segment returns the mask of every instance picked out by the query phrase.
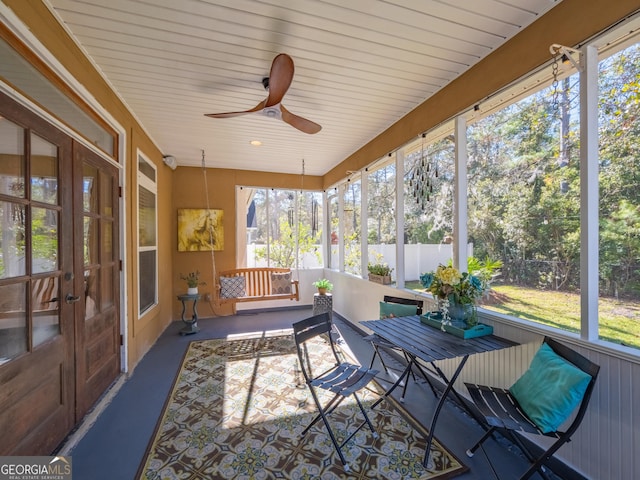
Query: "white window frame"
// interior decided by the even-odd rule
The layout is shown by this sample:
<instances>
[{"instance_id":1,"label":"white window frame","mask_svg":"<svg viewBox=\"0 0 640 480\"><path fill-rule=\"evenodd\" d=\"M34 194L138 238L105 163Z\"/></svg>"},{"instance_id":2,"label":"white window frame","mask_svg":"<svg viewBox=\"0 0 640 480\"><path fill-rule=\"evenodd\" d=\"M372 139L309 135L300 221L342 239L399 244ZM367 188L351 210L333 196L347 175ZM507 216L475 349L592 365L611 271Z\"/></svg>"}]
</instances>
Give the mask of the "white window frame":
<instances>
[{"instance_id":1,"label":"white window frame","mask_svg":"<svg viewBox=\"0 0 640 480\"><path fill-rule=\"evenodd\" d=\"M136 160L137 176L136 196L137 220L137 225L136 232L138 236L137 254L137 276L138 280L137 285L138 313L138 318L142 318L148 312L158 305L158 212L157 207L158 203L157 198L157 167L139 150L137 150ZM154 210L155 214L154 224L155 230L155 245L151 246L141 246L139 237L140 219L140 189L141 187L153 193L155 202ZM154 300L152 304L142 310L141 305L141 286L142 278L140 266L140 253L150 251L155 251L155 265ZM154 170L156 181L150 178L139 170L140 161L144 162Z\"/></svg>"}]
</instances>

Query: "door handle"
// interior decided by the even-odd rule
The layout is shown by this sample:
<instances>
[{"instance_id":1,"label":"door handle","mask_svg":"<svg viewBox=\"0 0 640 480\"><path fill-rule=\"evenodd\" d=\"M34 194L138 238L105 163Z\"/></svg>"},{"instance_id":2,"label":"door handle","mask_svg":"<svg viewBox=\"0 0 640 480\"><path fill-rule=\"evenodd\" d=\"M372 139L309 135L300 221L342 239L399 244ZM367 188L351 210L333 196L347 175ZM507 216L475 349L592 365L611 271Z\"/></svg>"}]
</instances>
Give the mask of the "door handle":
<instances>
[{"instance_id":1,"label":"door handle","mask_svg":"<svg viewBox=\"0 0 640 480\"><path fill-rule=\"evenodd\" d=\"M66 303L69 304L75 303L79 301L80 299L80 297L78 296L74 296L70 294L67 294L65 298Z\"/></svg>"}]
</instances>

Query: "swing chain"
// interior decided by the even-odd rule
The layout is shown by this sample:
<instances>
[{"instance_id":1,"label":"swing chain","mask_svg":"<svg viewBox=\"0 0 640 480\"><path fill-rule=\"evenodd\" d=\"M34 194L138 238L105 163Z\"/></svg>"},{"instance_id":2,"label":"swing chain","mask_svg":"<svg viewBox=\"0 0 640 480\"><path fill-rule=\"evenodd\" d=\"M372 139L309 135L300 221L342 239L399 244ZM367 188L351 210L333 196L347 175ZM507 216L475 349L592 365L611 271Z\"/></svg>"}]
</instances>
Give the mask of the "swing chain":
<instances>
[{"instance_id":1,"label":"swing chain","mask_svg":"<svg viewBox=\"0 0 640 480\"><path fill-rule=\"evenodd\" d=\"M559 50L554 59L552 65L553 84L552 82L553 89L552 106L554 110L558 110L559 106L559 94L558 85L559 61L560 53Z\"/></svg>"}]
</instances>

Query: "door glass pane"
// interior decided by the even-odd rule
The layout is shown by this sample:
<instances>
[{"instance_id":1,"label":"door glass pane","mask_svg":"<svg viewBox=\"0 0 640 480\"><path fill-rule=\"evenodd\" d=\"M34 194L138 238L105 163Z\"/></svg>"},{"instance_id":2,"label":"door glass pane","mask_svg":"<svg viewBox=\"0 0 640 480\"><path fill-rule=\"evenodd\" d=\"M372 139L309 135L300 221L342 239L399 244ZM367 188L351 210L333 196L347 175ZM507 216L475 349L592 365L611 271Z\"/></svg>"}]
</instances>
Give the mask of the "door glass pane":
<instances>
[{"instance_id":1,"label":"door glass pane","mask_svg":"<svg viewBox=\"0 0 640 480\"><path fill-rule=\"evenodd\" d=\"M101 292L102 308L104 310L114 305L114 292L113 288L114 274L113 268L106 267L101 269L102 273L102 288Z\"/></svg>"},{"instance_id":2,"label":"door glass pane","mask_svg":"<svg viewBox=\"0 0 640 480\"><path fill-rule=\"evenodd\" d=\"M113 199L113 177L103 174L99 176L101 185L100 184L101 207L103 215L112 216L113 214L113 209L112 205Z\"/></svg>"},{"instance_id":3,"label":"door glass pane","mask_svg":"<svg viewBox=\"0 0 640 480\"><path fill-rule=\"evenodd\" d=\"M60 298L58 277L47 277L33 280L32 302L33 320L33 345L34 347L59 334L59 302Z\"/></svg>"},{"instance_id":4,"label":"door glass pane","mask_svg":"<svg viewBox=\"0 0 640 480\"><path fill-rule=\"evenodd\" d=\"M42 208L32 207L32 272L37 273L50 272L58 269L58 212L54 210Z\"/></svg>"},{"instance_id":5,"label":"door glass pane","mask_svg":"<svg viewBox=\"0 0 640 480\"><path fill-rule=\"evenodd\" d=\"M3 118L0 118L0 193L17 197L24 198L25 194L24 183L25 168L24 145L24 132L22 128L15 124Z\"/></svg>"},{"instance_id":6,"label":"door glass pane","mask_svg":"<svg viewBox=\"0 0 640 480\"><path fill-rule=\"evenodd\" d=\"M31 140L31 199L51 204L57 204L58 200L58 177L57 173L58 169L57 146L33 134Z\"/></svg>"},{"instance_id":7,"label":"door glass pane","mask_svg":"<svg viewBox=\"0 0 640 480\"><path fill-rule=\"evenodd\" d=\"M112 229L113 225L113 221L103 220L101 221L102 227L102 257L103 261L108 262L113 261L113 239L112 237L113 233Z\"/></svg>"},{"instance_id":8,"label":"door glass pane","mask_svg":"<svg viewBox=\"0 0 640 480\"><path fill-rule=\"evenodd\" d=\"M23 275L26 273L25 262L25 206L12 203L0 201L0 278L5 278Z\"/></svg>"},{"instance_id":9,"label":"door glass pane","mask_svg":"<svg viewBox=\"0 0 640 480\"><path fill-rule=\"evenodd\" d=\"M85 319L89 319L96 315L99 311L97 292L98 290L96 269L92 269L90 270L85 270L84 275L85 297Z\"/></svg>"},{"instance_id":10,"label":"door glass pane","mask_svg":"<svg viewBox=\"0 0 640 480\"><path fill-rule=\"evenodd\" d=\"M0 286L0 364L5 363L18 355L27 351L27 338L26 295L26 282Z\"/></svg>"},{"instance_id":11,"label":"door glass pane","mask_svg":"<svg viewBox=\"0 0 640 480\"><path fill-rule=\"evenodd\" d=\"M84 164L83 169L83 210L86 212L97 212L97 195L96 191L97 185L97 174L98 176L97 168L90 165Z\"/></svg>"},{"instance_id":12,"label":"door glass pane","mask_svg":"<svg viewBox=\"0 0 640 480\"><path fill-rule=\"evenodd\" d=\"M96 265L99 261L99 256L97 230L97 220L89 217L84 217L84 265Z\"/></svg>"}]
</instances>

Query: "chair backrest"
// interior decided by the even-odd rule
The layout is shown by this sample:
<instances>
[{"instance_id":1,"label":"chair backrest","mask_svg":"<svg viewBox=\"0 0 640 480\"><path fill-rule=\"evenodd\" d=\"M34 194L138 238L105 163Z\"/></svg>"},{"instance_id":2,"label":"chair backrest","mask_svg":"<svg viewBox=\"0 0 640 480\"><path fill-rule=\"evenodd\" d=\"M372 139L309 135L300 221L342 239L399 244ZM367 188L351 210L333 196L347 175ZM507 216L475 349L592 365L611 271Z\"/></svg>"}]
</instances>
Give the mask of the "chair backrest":
<instances>
[{"instance_id":1,"label":"chair backrest","mask_svg":"<svg viewBox=\"0 0 640 480\"><path fill-rule=\"evenodd\" d=\"M579 426L586 412L596 380L599 374L600 366L592 362L577 352L549 337L545 337L544 341L555 353L581 370L592 377L591 378L583 396L576 416L571 424L566 431L566 435L570 436Z\"/></svg>"},{"instance_id":2,"label":"chair backrest","mask_svg":"<svg viewBox=\"0 0 640 480\"><path fill-rule=\"evenodd\" d=\"M337 365L340 361L331 333L332 327L331 318L328 312L325 312L297 322L293 324L293 330L295 343L300 364L303 374L308 383L313 377L313 373L308 356L305 351L305 343L313 339L322 335L329 342Z\"/></svg>"},{"instance_id":3,"label":"chair backrest","mask_svg":"<svg viewBox=\"0 0 640 480\"><path fill-rule=\"evenodd\" d=\"M393 303L405 305L415 305L417 310L416 315L422 315L423 311L424 300L412 299L397 297L389 296L385 295L383 299L385 303Z\"/></svg>"}]
</instances>

